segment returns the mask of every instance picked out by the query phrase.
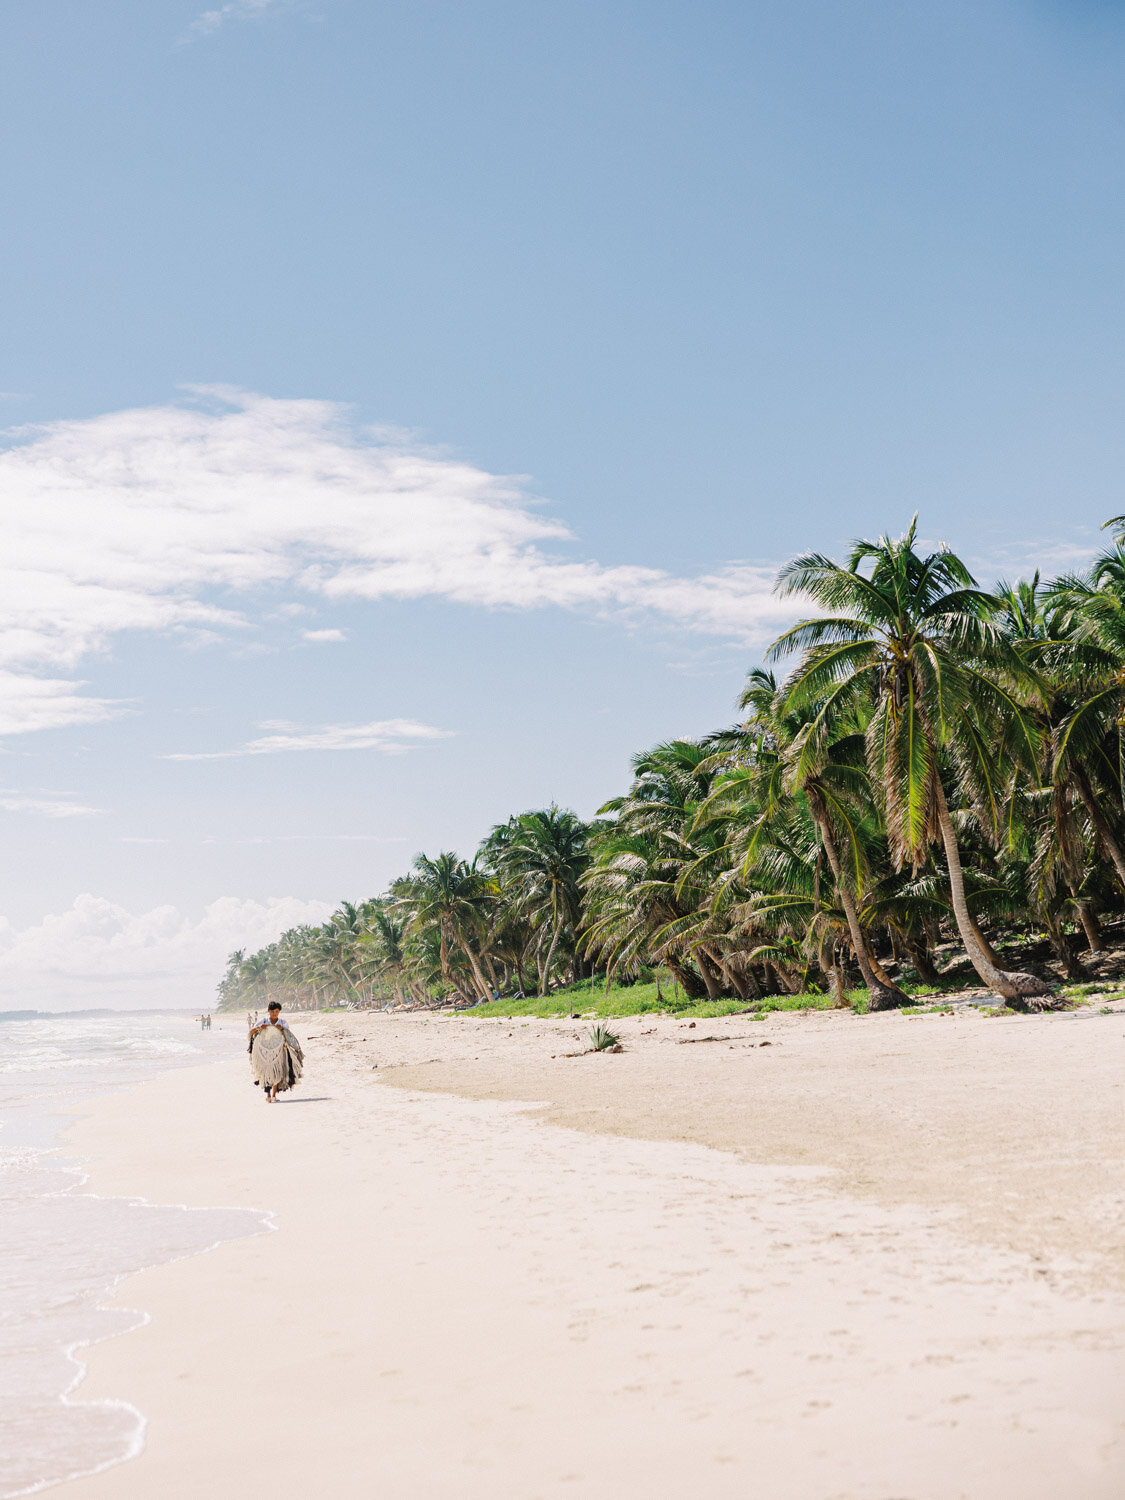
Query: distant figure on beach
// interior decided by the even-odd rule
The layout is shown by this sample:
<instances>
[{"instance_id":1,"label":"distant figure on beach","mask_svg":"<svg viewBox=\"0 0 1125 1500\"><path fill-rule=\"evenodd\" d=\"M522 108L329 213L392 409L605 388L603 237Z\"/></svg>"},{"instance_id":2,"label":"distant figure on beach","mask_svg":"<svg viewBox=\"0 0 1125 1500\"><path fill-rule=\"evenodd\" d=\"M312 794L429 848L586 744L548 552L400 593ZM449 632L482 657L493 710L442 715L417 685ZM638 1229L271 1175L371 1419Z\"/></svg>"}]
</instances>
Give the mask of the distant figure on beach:
<instances>
[{"instance_id":1,"label":"distant figure on beach","mask_svg":"<svg viewBox=\"0 0 1125 1500\"><path fill-rule=\"evenodd\" d=\"M296 1086L301 1079L303 1068L303 1052L295 1037L281 1017L281 1004L273 1000L268 1006L268 1020L251 1028L249 1035L249 1050L255 1085L263 1088L267 1102L275 1102L278 1093Z\"/></svg>"}]
</instances>

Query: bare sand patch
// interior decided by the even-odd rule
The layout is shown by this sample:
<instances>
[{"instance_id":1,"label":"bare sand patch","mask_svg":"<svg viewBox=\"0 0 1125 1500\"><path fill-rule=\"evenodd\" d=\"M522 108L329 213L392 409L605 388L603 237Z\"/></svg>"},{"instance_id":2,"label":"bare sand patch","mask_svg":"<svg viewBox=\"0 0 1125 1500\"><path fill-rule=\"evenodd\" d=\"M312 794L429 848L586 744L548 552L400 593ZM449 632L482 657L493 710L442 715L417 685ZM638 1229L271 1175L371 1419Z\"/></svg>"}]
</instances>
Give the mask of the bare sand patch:
<instances>
[{"instance_id":1,"label":"bare sand patch","mask_svg":"<svg viewBox=\"0 0 1125 1500\"><path fill-rule=\"evenodd\" d=\"M704 1496L735 1500L1110 1500L1125 1492L1125 1311L1105 1202L1120 1190L1120 1107L1115 1101L1125 1017L1074 1016L1037 1020L796 1018L622 1022L629 1050L617 1056L561 1058L583 1026L445 1017L317 1017L295 1022L309 1061L302 1090L268 1107L233 1063L180 1074L96 1105L74 1134L95 1157L94 1190L180 1202L273 1208L278 1231L130 1279L119 1298L152 1314L146 1328L95 1348L83 1394L130 1399L150 1417L146 1453L130 1463L63 1488L77 1500L255 1494L442 1500Z\"/></svg>"},{"instance_id":2,"label":"bare sand patch","mask_svg":"<svg viewBox=\"0 0 1125 1500\"><path fill-rule=\"evenodd\" d=\"M395 1087L447 1090L470 1098L543 1100L542 1118L570 1128L708 1145L754 1162L822 1165L836 1169L838 1189L888 1206L913 1205L938 1213L967 1237L1050 1261L1065 1257L1093 1281L1125 1291L1125 1009L1089 1007L1040 1017L986 1017L976 1013L856 1016L840 1012L776 1013L761 1021L741 1016L687 1023L647 1016L613 1022L627 1046L624 1055L569 1058L559 1055L584 1045L589 1022L475 1022L469 1012L461 1017L349 1019L325 1045L354 1056L357 1068L377 1061Z\"/></svg>"}]
</instances>

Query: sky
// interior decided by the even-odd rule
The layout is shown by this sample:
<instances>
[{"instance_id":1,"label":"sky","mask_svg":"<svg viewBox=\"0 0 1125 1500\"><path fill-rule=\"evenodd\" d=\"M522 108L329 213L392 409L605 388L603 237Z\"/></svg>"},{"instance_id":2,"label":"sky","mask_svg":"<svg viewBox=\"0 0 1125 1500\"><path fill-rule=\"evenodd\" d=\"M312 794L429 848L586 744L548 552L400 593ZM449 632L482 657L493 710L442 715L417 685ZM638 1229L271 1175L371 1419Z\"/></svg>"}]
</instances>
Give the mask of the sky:
<instances>
[{"instance_id":1,"label":"sky","mask_svg":"<svg viewBox=\"0 0 1125 1500\"><path fill-rule=\"evenodd\" d=\"M730 723L745 673L793 611L770 592L778 564L809 547L838 554L853 536L902 531L916 509L925 539L950 543L985 578L1081 566L1121 508L1125 374L1125 4L1109 0L564 0L100 0L15 0L0 11L0 426L0 838L0 1008L208 1004L226 955L380 890L422 850L471 852L495 821L553 800L588 816L627 784L631 755L660 740Z\"/></svg>"}]
</instances>

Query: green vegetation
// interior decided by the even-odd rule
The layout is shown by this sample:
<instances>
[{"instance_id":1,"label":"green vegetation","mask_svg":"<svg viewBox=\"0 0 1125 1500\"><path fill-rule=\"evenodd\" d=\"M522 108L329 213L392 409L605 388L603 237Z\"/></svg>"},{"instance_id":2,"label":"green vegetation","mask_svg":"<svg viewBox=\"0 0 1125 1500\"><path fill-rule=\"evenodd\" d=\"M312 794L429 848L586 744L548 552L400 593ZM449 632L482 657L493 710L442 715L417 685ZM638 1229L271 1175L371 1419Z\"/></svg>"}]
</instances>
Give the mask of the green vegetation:
<instances>
[{"instance_id":1,"label":"green vegetation","mask_svg":"<svg viewBox=\"0 0 1125 1500\"><path fill-rule=\"evenodd\" d=\"M598 1051L620 1050L620 1037L602 1022L600 1022L589 1030L588 1035L591 1050Z\"/></svg>"},{"instance_id":2,"label":"green vegetation","mask_svg":"<svg viewBox=\"0 0 1125 1500\"><path fill-rule=\"evenodd\" d=\"M697 1016L834 1006L876 1010L910 1005L973 983L999 998L998 1014L1060 1006L1097 989L1082 956L1103 951L1105 918L1119 918L1125 886L1125 518L1114 519L1115 543L1082 575L982 589L953 552L919 550L914 524L903 537L856 542L843 563L811 552L783 568L777 587L817 611L778 638L766 656L788 675L757 666L748 675L738 723L701 738L672 740L635 757L631 784L589 823L556 806L519 814L493 828L470 860L450 851L416 857L411 871L359 906L345 901L325 925L292 930L260 953L232 953L219 990L223 1008L261 1006L271 997L309 1006L474 1006L475 1015L615 1016L660 1011Z\"/></svg>"},{"instance_id":3,"label":"green vegetation","mask_svg":"<svg viewBox=\"0 0 1125 1500\"><path fill-rule=\"evenodd\" d=\"M749 1001L742 999L699 1000L690 998L665 983L659 996L655 982L612 986L607 994L601 981L596 985L592 994L589 982L562 988L545 997L536 996L487 1002L473 1007L470 1013L475 1017L498 1017L521 1016L548 1018L609 1018L649 1014L675 1015L686 1019L707 1018L743 1013L757 1015L779 1010L833 1009L834 1001L830 995L815 991L797 995L776 995ZM847 993L848 1004L861 1011L866 1010L866 991L854 990Z\"/></svg>"}]
</instances>

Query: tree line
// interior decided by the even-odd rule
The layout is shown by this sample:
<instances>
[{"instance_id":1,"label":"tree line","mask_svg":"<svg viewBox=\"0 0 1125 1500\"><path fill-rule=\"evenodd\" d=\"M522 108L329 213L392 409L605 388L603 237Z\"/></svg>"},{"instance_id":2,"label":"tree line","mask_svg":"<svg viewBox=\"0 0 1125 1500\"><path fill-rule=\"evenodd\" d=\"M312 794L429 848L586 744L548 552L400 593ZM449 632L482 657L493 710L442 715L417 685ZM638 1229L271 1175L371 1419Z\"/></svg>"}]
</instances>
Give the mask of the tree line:
<instances>
[{"instance_id":1,"label":"tree line","mask_svg":"<svg viewBox=\"0 0 1125 1500\"><path fill-rule=\"evenodd\" d=\"M783 633L746 680L738 723L703 737L665 742L635 757L631 786L588 823L558 806L521 813L494 827L469 861L452 852L422 856L379 897L341 906L325 924L294 929L260 952L232 954L218 992L223 1009L262 1005L275 996L290 1004L417 1004L538 992L603 973L625 981L656 965L670 972L689 997L742 999L821 988L843 1003L848 989L863 986L872 1010L902 1005L907 983L940 984L936 947L955 938L982 983L1018 1010L1051 1006L1058 978L1084 979L1083 952L1103 947L1102 922L1120 912L1125 888L1125 516L1106 523L1114 541L1081 573L982 588L953 551L920 549L914 521L902 537L857 541L843 562L813 552L783 567L776 588L818 610ZM1012 960L1043 943L1054 967Z\"/></svg>"}]
</instances>

